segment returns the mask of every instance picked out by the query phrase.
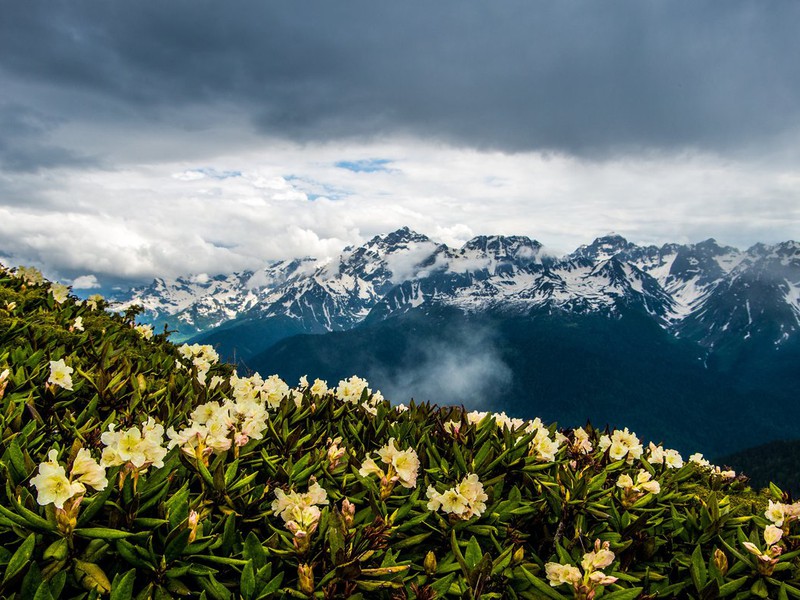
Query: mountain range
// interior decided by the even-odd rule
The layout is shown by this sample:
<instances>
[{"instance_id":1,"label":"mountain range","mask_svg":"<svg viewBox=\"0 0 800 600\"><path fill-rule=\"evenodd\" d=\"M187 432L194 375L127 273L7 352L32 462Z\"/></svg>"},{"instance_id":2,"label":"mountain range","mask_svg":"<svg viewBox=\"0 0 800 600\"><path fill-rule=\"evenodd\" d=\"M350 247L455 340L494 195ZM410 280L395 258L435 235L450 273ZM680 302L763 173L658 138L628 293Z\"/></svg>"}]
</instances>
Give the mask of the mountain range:
<instances>
[{"instance_id":1,"label":"mountain range","mask_svg":"<svg viewBox=\"0 0 800 600\"><path fill-rule=\"evenodd\" d=\"M795 398L800 372L800 244L791 241L741 250L709 241L641 247L611 233L564 256L555 256L538 242L523 236L479 236L454 249L404 227L346 250L330 261L307 258L269 263L260 271L155 281L120 298L122 309L136 303L144 307L143 319L161 327L167 323L177 339L192 339L214 344L222 355L245 367L292 377L307 373L336 380L356 372L365 375L398 402L413 397L528 413L577 425L589 418L597 424L624 420L656 435L675 435L676 445L701 441L709 452L729 452L794 434L790 417L800 416ZM659 425L659 412L681 413ZM699 418L714 421L714 429L697 425Z\"/></svg>"}]
</instances>

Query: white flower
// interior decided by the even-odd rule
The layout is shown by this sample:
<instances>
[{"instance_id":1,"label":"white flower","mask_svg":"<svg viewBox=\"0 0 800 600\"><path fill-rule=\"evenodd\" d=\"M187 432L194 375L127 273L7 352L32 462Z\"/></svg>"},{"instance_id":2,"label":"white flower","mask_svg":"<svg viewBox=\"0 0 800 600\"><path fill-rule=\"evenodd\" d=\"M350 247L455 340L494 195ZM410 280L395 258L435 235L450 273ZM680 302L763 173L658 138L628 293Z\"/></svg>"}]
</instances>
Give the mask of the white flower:
<instances>
[{"instance_id":1,"label":"white flower","mask_svg":"<svg viewBox=\"0 0 800 600\"><path fill-rule=\"evenodd\" d=\"M346 380L341 380L336 390L336 397L342 401L356 404L360 402L363 393L366 389L367 394L370 394L367 381L354 375Z\"/></svg>"},{"instance_id":2,"label":"white flower","mask_svg":"<svg viewBox=\"0 0 800 600\"><path fill-rule=\"evenodd\" d=\"M680 454L677 450L669 449L665 451L665 463L668 468L680 468L684 466L684 462Z\"/></svg>"},{"instance_id":3,"label":"white flower","mask_svg":"<svg viewBox=\"0 0 800 600\"><path fill-rule=\"evenodd\" d=\"M556 587L562 584L567 584L574 585L581 581L582 577L580 570L576 567L572 565L563 565L559 563L550 562L545 564L545 571L549 582L552 587Z\"/></svg>"},{"instance_id":4,"label":"white flower","mask_svg":"<svg viewBox=\"0 0 800 600\"><path fill-rule=\"evenodd\" d=\"M449 420L443 424L443 428L449 433L456 435L459 433L461 425L461 421Z\"/></svg>"},{"instance_id":5,"label":"white flower","mask_svg":"<svg viewBox=\"0 0 800 600\"><path fill-rule=\"evenodd\" d=\"M781 503L776 503L769 499L769 504L767 509L764 514L767 519L771 521L775 525L779 527L783 525L785 517L785 505Z\"/></svg>"},{"instance_id":6,"label":"white flower","mask_svg":"<svg viewBox=\"0 0 800 600\"><path fill-rule=\"evenodd\" d=\"M50 376L47 382L71 391L73 389L73 383L71 378L71 374L74 369L66 365L64 360L62 359L55 361L50 361Z\"/></svg>"},{"instance_id":7,"label":"white flower","mask_svg":"<svg viewBox=\"0 0 800 600\"><path fill-rule=\"evenodd\" d=\"M651 464L663 464L665 457L665 453L664 449L660 446L656 446L653 442L649 442L649 450L650 452L648 460Z\"/></svg>"},{"instance_id":8,"label":"white flower","mask_svg":"<svg viewBox=\"0 0 800 600\"><path fill-rule=\"evenodd\" d=\"M75 319L72 326L74 330L79 331L84 331L84 327L82 318L83 317L79 316L75 318Z\"/></svg>"},{"instance_id":9,"label":"white flower","mask_svg":"<svg viewBox=\"0 0 800 600\"><path fill-rule=\"evenodd\" d=\"M72 465L71 473L71 477L79 482L88 486L97 491L101 491L107 487L108 481L106 477L105 470L91 455L88 449L80 448Z\"/></svg>"},{"instance_id":10,"label":"white flower","mask_svg":"<svg viewBox=\"0 0 800 600\"><path fill-rule=\"evenodd\" d=\"M52 283L49 289L56 303L60 304L64 303L68 299L69 288L65 285L57 283Z\"/></svg>"},{"instance_id":11,"label":"white flower","mask_svg":"<svg viewBox=\"0 0 800 600\"><path fill-rule=\"evenodd\" d=\"M37 503L43 506L52 503L59 509L63 509L64 503L74 496L84 493L85 487L79 482L70 482L66 475L64 467L57 463L57 450L49 450L47 461L40 464L38 474L32 478L30 484L37 488Z\"/></svg>"},{"instance_id":12,"label":"white flower","mask_svg":"<svg viewBox=\"0 0 800 600\"><path fill-rule=\"evenodd\" d=\"M104 300L103 296L99 294L90 295L86 301L86 305L92 310L97 310L98 304Z\"/></svg>"},{"instance_id":13,"label":"white flower","mask_svg":"<svg viewBox=\"0 0 800 600\"><path fill-rule=\"evenodd\" d=\"M472 412L467 413L466 417L468 422L473 425L476 425L483 421L489 414L488 412L474 411L470 411Z\"/></svg>"},{"instance_id":14,"label":"white flower","mask_svg":"<svg viewBox=\"0 0 800 600\"><path fill-rule=\"evenodd\" d=\"M16 268L16 275L24 280L29 285L39 285L44 283L44 278L41 272L34 267L20 266Z\"/></svg>"},{"instance_id":15,"label":"white flower","mask_svg":"<svg viewBox=\"0 0 800 600\"><path fill-rule=\"evenodd\" d=\"M617 481L616 486L626 490L634 488L634 483L632 478L627 474L621 474Z\"/></svg>"},{"instance_id":16,"label":"white flower","mask_svg":"<svg viewBox=\"0 0 800 600\"><path fill-rule=\"evenodd\" d=\"M134 326L134 330L143 338L146 340L149 340L153 338L154 334L152 326L148 324L140 324Z\"/></svg>"},{"instance_id":17,"label":"white flower","mask_svg":"<svg viewBox=\"0 0 800 600\"><path fill-rule=\"evenodd\" d=\"M573 431L573 442L572 446L574 450L584 454L592 453L593 447L589 439L589 435L581 426Z\"/></svg>"},{"instance_id":18,"label":"white flower","mask_svg":"<svg viewBox=\"0 0 800 600\"><path fill-rule=\"evenodd\" d=\"M540 428L537 432L530 444L534 454L538 460L545 462L553 462L560 445L561 438L550 439L548 429Z\"/></svg>"},{"instance_id":19,"label":"white flower","mask_svg":"<svg viewBox=\"0 0 800 600\"><path fill-rule=\"evenodd\" d=\"M367 457L362 464L361 468L359 469L359 473L362 477L366 477L370 475L376 475L379 477L383 477L384 475L383 471L371 457Z\"/></svg>"},{"instance_id":20,"label":"white flower","mask_svg":"<svg viewBox=\"0 0 800 600\"><path fill-rule=\"evenodd\" d=\"M765 541L768 546L771 546L777 543L781 538L783 534L783 530L779 527L775 525L768 525L765 529L763 536Z\"/></svg>"},{"instance_id":21,"label":"white flower","mask_svg":"<svg viewBox=\"0 0 800 600\"><path fill-rule=\"evenodd\" d=\"M323 380L319 379L315 379L314 383L311 387L311 394L317 397L321 397L328 393L328 389L327 382Z\"/></svg>"},{"instance_id":22,"label":"white flower","mask_svg":"<svg viewBox=\"0 0 800 600\"><path fill-rule=\"evenodd\" d=\"M261 399L271 408L275 409L279 408L283 398L289 395L289 386L277 375L271 375L263 384L260 391Z\"/></svg>"},{"instance_id":23,"label":"white flower","mask_svg":"<svg viewBox=\"0 0 800 600\"><path fill-rule=\"evenodd\" d=\"M416 487L416 483L419 465L419 460L415 451L409 448L396 454L392 463L399 479L400 484L404 487L408 489Z\"/></svg>"},{"instance_id":24,"label":"white flower","mask_svg":"<svg viewBox=\"0 0 800 600\"><path fill-rule=\"evenodd\" d=\"M300 494L293 491L287 494L280 489L275 489L275 498L271 507L274 515L280 515L286 526L296 538L300 538L308 536L316 530L321 513L318 505L325 505L329 503L326 490L314 481L306 493Z\"/></svg>"},{"instance_id":25,"label":"white flower","mask_svg":"<svg viewBox=\"0 0 800 600\"><path fill-rule=\"evenodd\" d=\"M605 546L593 551L584 554L581 565L586 572L590 572L602 569L612 564L616 555L608 549L608 542L606 542Z\"/></svg>"},{"instance_id":26,"label":"white flower","mask_svg":"<svg viewBox=\"0 0 800 600\"><path fill-rule=\"evenodd\" d=\"M485 502L488 498L481 483L476 474L470 474L463 479L460 484L441 493L437 492L433 486L428 487L426 494L429 501L427 505L428 510L436 511L440 509L445 513L454 514L465 520L475 516L480 516L486 509Z\"/></svg>"},{"instance_id":27,"label":"white flower","mask_svg":"<svg viewBox=\"0 0 800 600\"><path fill-rule=\"evenodd\" d=\"M709 461L703 458L703 453L696 453L689 456L689 461L694 463L702 467L710 467Z\"/></svg>"},{"instance_id":28,"label":"white flower","mask_svg":"<svg viewBox=\"0 0 800 600\"><path fill-rule=\"evenodd\" d=\"M109 425L109 429L101 435L101 441L105 446L101 458L100 464L104 467L123 465L127 463L144 472L151 465L156 468L162 468L167 449L163 447L164 427L150 418L141 428L133 427L123 431L115 431L113 424ZM172 427L169 431L174 434Z\"/></svg>"},{"instance_id":29,"label":"white flower","mask_svg":"<svg viewBox=\"0 0 800 600\"><path fill-rule=\"evenodd\" d=\"M408 489L415 488L419 466L419 460L416 451L411 448L404 450L397 448L395 439L391 437L386 445L376 451L382 462L388 467L386 472L378 466L372 458L365 459L359 472L363 477L373 474L389 481L398 481L404 487Z\"/></svg>"},{"instance_id":30,"label":"white flower","mask_svg":"<svg viewBox=\"0 0 800 600\"><path fill-rule=\"evenodd\" d=\"M399 413L406 412L408 409L408 407L401 403L395 406L395 410Z\"/></svg>"}]
</instances>

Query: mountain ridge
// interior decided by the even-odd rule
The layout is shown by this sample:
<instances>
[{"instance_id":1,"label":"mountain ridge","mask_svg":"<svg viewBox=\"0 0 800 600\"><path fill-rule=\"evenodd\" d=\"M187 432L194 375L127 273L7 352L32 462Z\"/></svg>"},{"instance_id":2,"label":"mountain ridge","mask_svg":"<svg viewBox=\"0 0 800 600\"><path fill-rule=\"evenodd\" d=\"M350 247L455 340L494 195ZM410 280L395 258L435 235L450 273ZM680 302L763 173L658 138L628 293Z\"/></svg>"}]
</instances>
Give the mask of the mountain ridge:
<instances>
[{"instance_id":1,"label":"mountain ridge","mask_svg":"<svg viewBox=\"0 0 800 600\"><path fill-rule=\"evenodd\" d=\"M635 245L616 233L603 236L563 257L552 256L540 242L525 236L477 236L455 249L406 228L373 237L361 246L347 248L338 256L325 262L310 258L271 262L260 271L177 279L173 283L160 279L122 298L121 309L137 303L145 307L144 319L159 325L169 323L184 339L260 320L283 318L295 323L290 329L309 333L348 330L365 321L383 318L427 304L456 306L467 313L501 309L516 314L539 312L598 312L614 316L621 306L643 310L674 336L693 340L710 351L756 337L778 346L796 337L800 327L800 244L790 241L769 246L759 243L744 251L718 244L713 238L694 244Z\"/></svg>"}]
</instances>

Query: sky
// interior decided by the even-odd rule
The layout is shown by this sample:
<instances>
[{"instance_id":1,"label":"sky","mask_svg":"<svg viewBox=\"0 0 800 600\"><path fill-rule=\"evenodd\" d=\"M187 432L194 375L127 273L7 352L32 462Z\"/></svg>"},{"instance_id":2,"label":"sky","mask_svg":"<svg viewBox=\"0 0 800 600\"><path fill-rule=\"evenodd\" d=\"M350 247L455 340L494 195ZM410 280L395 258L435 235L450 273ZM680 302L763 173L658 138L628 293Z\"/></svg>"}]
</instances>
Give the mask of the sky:
<instances>
[{"instance_id":1,"label":"sky","mask_svg":"<svg viewBox=\"0 0 800 600\"><path fill-rule=\"evenodd\" d=\"M112 281L134 283L193 273L219 273L258 268L268 260L300 256L331 257L343 248L404 226L456 247L478 234L526 234L559 255L612 231L640 244L694 243L711 237L739 248L800 237L800 2L654 1L491 0L292 2L177 0L155 2L0 0L0 263L35 265L51 276L87 289Z\"/></svg>"}]
</instances>

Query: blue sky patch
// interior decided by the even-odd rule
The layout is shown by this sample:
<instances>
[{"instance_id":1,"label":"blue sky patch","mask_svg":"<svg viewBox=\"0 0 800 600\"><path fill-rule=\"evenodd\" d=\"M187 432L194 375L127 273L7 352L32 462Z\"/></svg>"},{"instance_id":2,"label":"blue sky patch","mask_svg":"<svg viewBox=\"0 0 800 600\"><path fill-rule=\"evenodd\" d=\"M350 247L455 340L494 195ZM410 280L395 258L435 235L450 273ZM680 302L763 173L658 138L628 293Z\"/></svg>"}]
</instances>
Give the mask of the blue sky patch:
<instances>
[{"instance_id":1,"label":"blue sky patch","mask_svg":"<svg viewBox=\"0 0 800 600\"><path fill-rule=\"evenodd\" d=\"M336 167L352 171L358 173L362 172L366 173L381 172L387 172L392 170L386 167L393 161L386 159L381 159L373 158L371 159L365 159L354 161L339 161L335 163Z\"/></svg>"}]
</instances>

